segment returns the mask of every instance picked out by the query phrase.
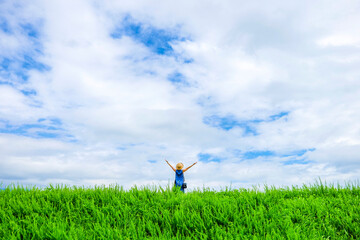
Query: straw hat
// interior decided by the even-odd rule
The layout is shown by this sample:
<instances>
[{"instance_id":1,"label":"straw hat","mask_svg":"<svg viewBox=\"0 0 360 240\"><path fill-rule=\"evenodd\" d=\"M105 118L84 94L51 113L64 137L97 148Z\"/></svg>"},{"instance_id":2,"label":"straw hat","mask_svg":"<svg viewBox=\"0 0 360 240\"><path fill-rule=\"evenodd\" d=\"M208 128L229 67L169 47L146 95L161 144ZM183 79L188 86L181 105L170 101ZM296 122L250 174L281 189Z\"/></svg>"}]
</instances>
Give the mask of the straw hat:
<instances>
[{"instance_id":1,"label":"straw hat","mask_svg":"<svg viewBox=\"0 0 360 240\"><path fill-rule=\"evenodd\" d=\"M176 165L176 169L179 170L180 170L185 166L181 163L177 163Z\"/></svg>"}]
</instances>

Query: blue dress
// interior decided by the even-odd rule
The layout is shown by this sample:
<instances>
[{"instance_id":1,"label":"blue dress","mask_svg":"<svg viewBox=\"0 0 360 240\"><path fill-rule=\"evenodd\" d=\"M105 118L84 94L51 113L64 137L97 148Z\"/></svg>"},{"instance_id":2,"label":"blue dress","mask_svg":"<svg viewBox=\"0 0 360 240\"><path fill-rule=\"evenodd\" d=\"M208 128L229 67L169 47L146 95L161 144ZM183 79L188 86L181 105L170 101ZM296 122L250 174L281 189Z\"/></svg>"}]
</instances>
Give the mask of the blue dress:
<instances>
[{"instance_id":1,"label":"blue dress","mask_svg":"<svg viewBox=\"0 0 360 240\"><path fill-rule=\"evenodd\" d=\"M183 170L176 170L175 177L175 186L181 187L181 191L184 192L183 184L184 182L184 177Z\"/></svg>"}]
</instances>

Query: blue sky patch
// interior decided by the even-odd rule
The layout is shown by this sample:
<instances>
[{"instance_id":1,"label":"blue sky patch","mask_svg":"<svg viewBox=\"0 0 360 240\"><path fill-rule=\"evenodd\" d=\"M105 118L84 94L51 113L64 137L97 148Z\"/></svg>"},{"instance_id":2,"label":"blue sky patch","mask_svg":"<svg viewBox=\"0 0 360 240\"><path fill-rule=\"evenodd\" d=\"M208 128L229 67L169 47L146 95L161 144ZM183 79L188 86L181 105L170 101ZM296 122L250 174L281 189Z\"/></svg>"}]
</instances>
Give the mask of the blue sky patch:
<instances>
[{"instance_id":1,"label":"blue sky patch","mask_svg":"<svg viewBox=\"0 0 360 240\"><path fill-rule=\"evenodd\" d=\"M6 19L0 18L0 30L8 34L11 34L11 28L8 23Z\"/></svg>"},{"instance_id":2,"label":"blue sky patch","mask_svg":"<svg viewBox=\"0 0 360 240\"><path fill-rule=\"evenodd\" d=\"M7 83L26 83L29 77L28 71L32 70L36 70L42 72L51 70L49 66L37 60L38 57L42 55L42 51L43 47L40 37L41 21L37 21L36 24L30 22L22 23L18 23L15 27L15 29L11 29L10 25L6 18L0 16L0 30L8 34L14 34L15 38L20 36L25 37L29 47L22 49L22 51L14 55L5 57L0 55L0 77L5 78ZM24 95L33 95L34 92L23 91Z\"/></svg>"},{"instance_id":3,"label":"blue sky patch","mask_svg":"<svg viewBox=\"0 0 360 240\"><path fill-rule=\"evenodd\" d=\"M0 76L7 80L9 82L14 81L13 77L11 77L15 75L18 79L17 80L25 81L28 79L27 72L28 69L24 69L24 65L25 61L23 60L16 59L16 60L5 57L3 58L2 59L0 55Z\"/></svg>"},{"instance_id":4,"label":"blue sky patch","mask_svg":"<svg viewBox=\"0 0 360 240\"><path fill-rule=\"evenodd\" d=\"M24 24L22 24L21 27L22 31L29 37L34 38L38 38L39 36L39 32L36 27L33 26L35 25L28 23Z\"/></svg>"},{"instance_id":5,"label":"blue sky patch","mask_svg":"<svg viewBox=\"0 0 360 240\"><path fill-rule=\"evenodd\" d=\"M275 121L283 117L288 116L289 112L282 112L280 113L275 115L271 115L268 119L260 119L246 120L242 120L242 121L237 119L232 115L228 115L224 117L217 115L208 116L203 118L203 123L204 123L210 126L218 128L223 130L228 131L236 127L241 127L244 131L244 135L247 136L254 136L259 135L256 130L256 125L263 122L270 122Z\"/></svg>"},{"instance_id":6,"label":"blue sky patch","mask_svg":"<svg viewBox=\"0 0 360 240\"><path fill-rule=\"evenodd\" d=\"M36 70L40 72L50 71L48 70L52 69L47 65L35 60L32 56L28 55L24 55L22 59L18 59L2 58L0 62L0 76L10 81L14 81L16 79L11 79L11 76L16 76L17 80L15 81L26 82L28 79L28 71L31 70Z\"/></svg>"},{"instance_id":7,"label":"blue sky patch","mask_svg":"<svg viewBox=\"0 0 360 240\"><path fill-rule=\"evenodd\" d=\"M303 165L311 163L313 161L311 161L304 159L293 159L291 160L283 161L282 164L285 165L302 164Z\"/></svg>"},{"instance_id":8,"label":"blue sky patch","mask_svg":"<svg viewBox=\"0 0 360 240\"><path fill-rule=\"evenodd\" d=\"M314 148L310 148L308 149L304 149L296 150L285 154L281 154L278 156L282 157L286 157L295 156L300 157L302 156L309 151L312 151L310 152L317 150Z\"/></svg>"},{"instance_id":9,"label":"blue sky patch","mask_svg":"<svg viewBox=\"0 0 360 240\"><path fill-rule=\"evenodd\" d=\"M0 76L4 78L4 79L8 79L10 76L10 66L12 61L8 58L3 58L2 60L1 58L0 65Z\"/></svg>"},{"instance_id":10,"label":"blue sky patch","mask_svg":"<svg viewBox=\"0 0 360 240\"><path fill-rule=\"evenodd\" d=\"M194 62L194 59L192 58L187 58L189 59L184 59L184 62L182 63L189 64Z\"/></svg>"},{"instance_id":11,"label":"blue sky patch","mask_svg":"<svg viewBox=\"0 0 360 240\"><path fill-rule=\"evenodd\" d=\"M160 29L150 25L136 21L130 16L126 16L123 20L120 26L115 29L110 35L112 38L117 39L121 38L123 36L128 36L134 39L134 40L143 44L147 47L153 52L160 55L174 55L174 50L171 45L171 42L180 41L185 41L185 38L181 37L177 35L175 29L172 30Z\"/></svg>"},{"instance_id":12,"label":"blue sky patch","mask_svg":"<svg viewBox=\"0 0 360 240\"><path fill-rule=\"evenodd\" d=\"M257 135L256 129L255 129L253 125L254 123L258 123L258 120L243 121L239 121L234 118L233 116L222 117L215 115L211 115L213 116L205 117L203 119L203 123L204 123L210 126L218 128L223 130L228 131L234 128L235 127L239 127L243 129L244 131L244 135Z\"/></svg>"},{"instance_id":13,"label":"blue sky patch","mask_svg":"<svg viewBox=\"0 0 360 240\"><path fill-rule=\"evenodd\" d=\"M208 153L199 153L197 156L199 161L206 162L219 162L223 159L219 157Z\"/></svg>"},{"instance_id":14,"label":"blue sky patch","mask_svg":"<svg viewBox=\"0 0 360 240\"><path fill-rule=\"evenodd\" d=\"M6 82L2 82L3 84L8 83L10 83L8 79L10 78L11 72L9 69L11 62L11 60L7 58L3 58L2 60L1 58L0 65L0 77L2 77L2 78L7 80Z\"/></svg>"},{"instance_id":15,"label":"blue sky patch","mask_svg":"<svg viewBox=\"0 0 360 240\"><path fill-rule=\"evenodd\" d=\"M292 164L299 163L305 164L309 162L304 160L305 159L299 160L300 157L304 158L305 153L309 151L314 151L315 149L316 148L311 148L309 149L303 149L287 152L289 153L277 153L276 151L264 150L259 150L244 152L239 151L241 150L233 150L233 153L237 156L235 157L241 158L246 160L253 159L260 157L264 157L266 158L273 157L282 158L286 158L289 160L287 160L282 163L286 163L288 165ZM291 158L290 160L288 159Z\"/></svg>"},{"instance_id":16,"label":"blue sky patch","mask_svg":"<svg viewBox=\"0 0 360 240\"><path fill-rule=\"evenodd\" d=\"M9 70L9 67L11 63L11 60L8 58L3 58L0 65L1 68L0 71Z\"/></svg>"},{"instance_id":17,"label":"blue sky patch","mask_svg":"<svg viewBox=\"0 0 360 240\"><path fill-rule=\"evenodd\" d=\"M62 130L61 129L50 126L39 124L25 124L17 126L15 125L6 124L4 128L0 128L0 133L4 133L18 135L32 137L38 138L38 137L42 138L43 137L47 138L51 135L51 138L59 136L53 132L53 131L60 130ZM46 130L48 131L52 131L52 132L48 132L49 134L50 135L46 135Z\"/></svg>"},{"instance_id":18,"label":"blue sky patch","mask_svg":"<svg viewBox=\"0 0 360 240\"><path fill-rule=\"evenodd\" d=\"M41 118L36 122L42 123L49 122L51 125L58 126L62 125L62 121L58 118Z\"/></svg>"},{"instance_id":19,"label":"blue sky patch","mask_svg":"<svg viewBox=\"0 0 360 240\"><path fill-rule=\"evenodd\" d=\"M289 115L289 112L281 112L278 114L272 115L268 118L271 119L268 121L275 121L283 117L285 117Z\"/></svg>"},{"instance_id":20,"label":"blue sky patch","mask_svg":"<svg viewBox=\"0 0 360 240\"><path fill-rule=\"evenodd\" d=\"M21 136L25 136L35 138L60 138L64 136L64 130L61 126L61 120L56 118L51 118L47 119L40 119L35 123L16 125L11 124L6 120L0 120L0 133L12 134ZM72 138L72 135L67 135L66 134L67 138Z\"/></svg>"},{"instance_id":21,"label":"blue sky patch","mask_svg":"<svg viewBox=\"0 0 360 240\"><path fill-rule=\"evenodd\" d=\"M36 96L37 94L36 90L32 89L24 89L26 90L21 90L22 93L26 96Z\"/></svg>"},{"instance_id":22,"label":"blue sky patch","mask_svg":"<svg viewBox=\"0 0 360 240\"><path fill-rule=\"evenodd\" d=\"M186 80L185 76L179 72L176 71L168 75L167 80L169 81L178 87L189 87L190 85Z\"/></svg>"},{"instance_id":23,"label":"blue sky patch","mask_svg":"<svg viewBox=\"0 0 360 240\"><path fill-rule=\"evenodd\" d=\"M299 156L299 157L304 155L308 150L307 149L303 149L301 150L293 151L293 152L281 155L281 157L297 156Z\"/></svg>"},{"instance_id":24,"label":"blue sky patch","mask_svg":"<svg viewBox=\"0 0 360 240\"><path fill-rule=\"evenodd\" d=\"M48 71L50 70L50 67L44 64L33 59L31 56L25 55L24 58L24 60L22 64L22 68L26 69L27 70L35 69L41 72Z\"/></svg>"},{"instance_id":25,"label":"blue sky patch","mask_svg":"<svg viewBox=\"0 0 360 240\"><path fill-rule=\"evenodd\" d=\"M60 136L58 133L43 132L39 131L37 133L36 131L36 136L39 138L56 138Z\"/></svg>"},{"instance_id":26,"label":"blue sky patch","mask_svg":"<svg viewBox=\"0 0 360 240\"><path fill-rule=\"evenodd\" d=\"M148 160L148 162L153 164L157 162L156 160Z\"/></svg>"},{"instance_id":27,"label":"blue sky patch","mask_svg":"<svg viewBox=\"0 0 360 240\"><path fill-rule=\"evenodd\" d=\"M249 159L254 159L260 157L265 157L276 156L275 152L266 150L267 151L253 151L245 152L243 155L244 158Z\"/></svg>"}]
</instances>

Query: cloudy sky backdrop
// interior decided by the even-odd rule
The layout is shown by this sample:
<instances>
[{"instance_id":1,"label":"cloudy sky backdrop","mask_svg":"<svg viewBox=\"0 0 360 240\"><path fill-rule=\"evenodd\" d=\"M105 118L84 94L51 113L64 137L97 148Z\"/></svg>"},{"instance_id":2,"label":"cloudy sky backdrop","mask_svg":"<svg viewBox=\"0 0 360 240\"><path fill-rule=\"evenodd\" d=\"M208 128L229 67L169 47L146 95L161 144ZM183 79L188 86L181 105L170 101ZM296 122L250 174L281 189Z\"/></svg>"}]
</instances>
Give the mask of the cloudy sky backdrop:
<instances>
[{"instance_id":1,"label":"cloudy sky backdrop","mask_svg":"<svg viewBox=\"0 0 360 240\"><path fill-rule=\"evenodd\" d=\"M318 177L329 182L356 180L360 174L360 29L356 24L360 22L360 2L356 0L298 1L188 1L74 1L70 0L48 1L43 0L23 1L1 0L0 5L0 180L3 185L15 183L43 186L52 183L89 186L116 183L128 188L134 185L166 185L174 179L174 174L164 161L166 157L173 165L181 161L186 165L199 161L185 176L190 188L202 187L219 188L227 186L248 187L258 184L285 186L314 182Z\"/></svg>"}]
</instances>

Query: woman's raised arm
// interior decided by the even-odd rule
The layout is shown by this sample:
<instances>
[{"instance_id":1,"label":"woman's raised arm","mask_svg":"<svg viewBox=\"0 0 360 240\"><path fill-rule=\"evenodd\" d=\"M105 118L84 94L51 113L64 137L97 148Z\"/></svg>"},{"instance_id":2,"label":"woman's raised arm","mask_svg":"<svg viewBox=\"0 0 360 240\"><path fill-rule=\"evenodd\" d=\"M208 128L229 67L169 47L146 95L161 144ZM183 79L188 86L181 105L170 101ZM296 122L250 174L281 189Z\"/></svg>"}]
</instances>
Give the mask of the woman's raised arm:
<instances>
[{"instance_id":1,"label":"woman's raised arm","mask_svg":"<svg viewBox=\"0 0 360 240\"><path fill-rule=\"evenodd\" d=\"M165 160L170 167L174 170L174 173L176 171L174 167L165 159Z\"/></svg>"},{"instance_id":2,"label":"woman's raised arm","mask_svg":"<svg viewBox=\"0 0 360 240\"><path fill-rule=\"evenodd\" d=\"M185 172L197 163L196 161L195 163L194 163L190 166L183 170L183 172Z\"/></svg>"}]
</instances>

